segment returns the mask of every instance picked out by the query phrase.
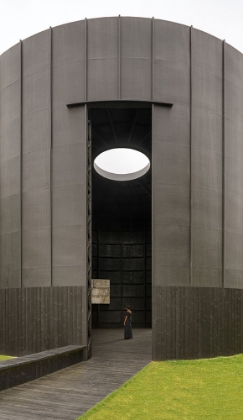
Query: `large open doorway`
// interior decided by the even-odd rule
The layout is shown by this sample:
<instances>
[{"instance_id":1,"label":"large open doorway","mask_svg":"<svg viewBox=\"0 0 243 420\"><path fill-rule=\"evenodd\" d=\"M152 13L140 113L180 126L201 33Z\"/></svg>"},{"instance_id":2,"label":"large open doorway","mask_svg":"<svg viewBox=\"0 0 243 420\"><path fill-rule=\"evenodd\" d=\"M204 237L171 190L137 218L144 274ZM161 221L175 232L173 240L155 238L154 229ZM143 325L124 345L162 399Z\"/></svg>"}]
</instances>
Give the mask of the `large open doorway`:
<instances>
[{"instance_id":1,"label":"large open doorway","mask_svg":"<svg viewBox=\"0 0 243 420\"><path fill-rule=\"evenodd\" d=\"M92 305L92 327L97 328L115 328L122 327L125 306L129 304L133 312L133 327L138 328L151 327L151 169L142 177L129 181L116 181L104 178L95 171L93 166L92 175L92 278L97 279L110 279L111 289L111 298L109 306L105 304ZM106 103L105 105L99 104L89 106L89 118L91 122L92 138L92 161L103 151L113 148L131 148L143 152L151 160L151 143L152 121L150 104L120 103Z\"/></svg>"}]
</instances>

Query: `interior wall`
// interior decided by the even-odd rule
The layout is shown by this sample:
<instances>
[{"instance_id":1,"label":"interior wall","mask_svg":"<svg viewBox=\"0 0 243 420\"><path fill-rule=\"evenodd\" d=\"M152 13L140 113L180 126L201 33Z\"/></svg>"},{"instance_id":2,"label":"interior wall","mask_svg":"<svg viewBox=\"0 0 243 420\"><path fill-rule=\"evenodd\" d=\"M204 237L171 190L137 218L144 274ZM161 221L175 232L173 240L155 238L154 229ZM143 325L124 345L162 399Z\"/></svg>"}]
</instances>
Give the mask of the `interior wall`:
<instances>
[{"instance_id":1,"label":"interior wall","mask_svg":"<svg viewBox=\"0 0 243 420\"><path fill-rule=\"evenodd\" d=\"M109 180L99 175L93 170L92 193L92 217L93 233L92 237L93 243L92 250L93 278L110 279L111 287L111 300L110 305L93 305L93 314L92 319L93 327L123 327L124 307L129 304L133 312L133 327L151 327L151 170L141 178L132 181L120 182ZM143 152L150 156L151 146L151 107L140 109L128 104L118 107L108 103L106 107L89 110L89 117L91 121L92 133L93 161L97 155L105 150L117 147L123 147L134 148Z\"/></svg>"},{"instance_id":2,"label":"interior wall","mask_svg":"<svg viewBox=\"0 0 243 420\"><path fill-rule=\"evenodd\" d=\"M110 293L111 300L110 305L93 305L92 317L93 327L122 327L125 312L124 309L129 304L133 313L133 327L151 327L151 232L144 226L140 226L140 230L129 229L122 229L121 225L119 230L113 231L109 230L105 231L93 231L93 278L106 279L110 279L111 288Z\"/></svg>"}]
</instances>

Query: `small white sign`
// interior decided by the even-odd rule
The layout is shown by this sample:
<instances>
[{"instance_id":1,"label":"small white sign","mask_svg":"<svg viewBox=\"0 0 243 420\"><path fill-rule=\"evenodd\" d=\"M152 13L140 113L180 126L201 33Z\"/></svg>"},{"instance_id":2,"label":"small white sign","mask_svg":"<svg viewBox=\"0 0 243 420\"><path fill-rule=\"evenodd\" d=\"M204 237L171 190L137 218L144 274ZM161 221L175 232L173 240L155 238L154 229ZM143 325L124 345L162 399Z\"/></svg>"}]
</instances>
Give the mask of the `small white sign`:
<instances>
[{"instance_id":1,"label":"small white sign","mask_svg":"<svg viewBox=\"0 0 243 420\"><path fill-rule=\"evenodd\" d=\"M92 286L91 303L94 304L110 304L110 280L106 279L92 279Z\"/></svg>"}]
</instances>

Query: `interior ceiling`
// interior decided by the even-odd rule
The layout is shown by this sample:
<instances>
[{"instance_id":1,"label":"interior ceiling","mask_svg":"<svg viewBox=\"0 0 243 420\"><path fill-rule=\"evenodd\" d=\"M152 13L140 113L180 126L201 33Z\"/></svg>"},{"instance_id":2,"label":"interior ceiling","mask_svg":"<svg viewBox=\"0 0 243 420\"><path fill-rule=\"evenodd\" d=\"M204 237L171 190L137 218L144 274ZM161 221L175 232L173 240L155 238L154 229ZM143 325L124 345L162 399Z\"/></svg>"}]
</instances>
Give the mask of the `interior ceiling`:
<instances>
[{"instance_id":1,"label":"interior ceiling","mask_svg":"<svg viewBox=\"0 0 243 420\"><path fill-rule=\"evenodd\" d=\"M93 226L111 224L112 221L130 221L139 220L143 221L151 219L151 169L142 177L132 181L121 182L109 180L99 175L93 168L92 173L92 200ZM133 148L146 154L151 161L151 108L95 108L89 110L89 117L91 122L92 134L92 157L93 161L98 155L104 151L112 148L121 147Z\"/></svg>"}]
</instances>

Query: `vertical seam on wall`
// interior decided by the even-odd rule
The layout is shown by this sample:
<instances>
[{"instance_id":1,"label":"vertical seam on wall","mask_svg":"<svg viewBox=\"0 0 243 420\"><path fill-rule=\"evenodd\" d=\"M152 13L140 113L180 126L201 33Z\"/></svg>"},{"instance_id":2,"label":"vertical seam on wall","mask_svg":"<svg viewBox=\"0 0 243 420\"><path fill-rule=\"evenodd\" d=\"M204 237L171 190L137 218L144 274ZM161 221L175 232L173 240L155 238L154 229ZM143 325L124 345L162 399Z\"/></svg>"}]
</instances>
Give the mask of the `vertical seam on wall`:
<instances>
[{"instance_id":1,"label":"vertical seam on wall","mask_svg":"<svg viewBox=\"0 0 243 420\"><path fill-rule=\"evenodd\" d=\"M225 279L225 39L222 44L222 286L224 289Z\"/></svg>"},{"instance_id":2,"label":"vertical seam on wall","mask_svg":"<svg viewBox=\"0 0 243 420\"><path fill-rule=\"evenodd\" d=\"M151 309L151 313L152 335L152 358L153 360L155 349L154 343L155 339L156 330L157 329L153 328L154 322L153 323L154 318L153 314L155 313L154 300L154 247L154 232L155 228L154 223L154 206L153 202L154 198L154 190L153 169L153 133L154 121L155 105L153 104L151 105L152 121L152 135L151 139L152 153L151 177L151 190L152 194L151 203L151 301L152 305Z\"/></svg>"},{"instance_id":3,"label":"vertical seam on wall","mask_svg":"<svg viewBox=\"0 0 243 420\"><path fill-rule=\"evenodd\" d=\"M122 98L121 97L121 18L119 14L118 19L118 99Z\"/></svg>"},{"instance_id":4,"label":"vertical seam on wall","mask_svg":"<svg viewBox=\"0 0 243 420\"><path fill-rule=\"evenodd\" d=\"M147 315L146 306L146 267L147 269L146 260L146 256L147 258L146 251L146 229L144 225L144 242L143 246L144 256L144 300L144 326L146 329L146 313Z\"/></svg>"},{"instance_id":5,"label":"vertical seam on wall","mask_svg":"<svg viewBox=\"0 0 243 420\"><path fill-rule=\"evenodd\" d=\"M85 145L84 149L85 155L85 195L86 199L85 208L85 239L86 243L85 254L85 265L86 263L85 272L86 277L85 282L85 289L86 293L85 300L85 309L84 307L85 315L86 329L83 328L83 322L82 325L82 338L85 332L85 341L87 344L87 355L88 353L88 295L89 291L88 284L88 192L87 194L88 188L88 123L87 108L87 104L84 105L85 125L85 134L84 132L85 140ZM85 19L85 27L86 28L87 21ZM82 303L84 296L82 294ZM86 84L86 76L85 78L85 86ZM86 34L86 29L85 29L85 33ZM86 35L85 34L85 38L86 40ZM86 51L85 56L86 58ZM82 291L83 293L83 288Z\"/></svg>"},{"instance_id":6,"label":"vertical seam on wall","mask_svg":"<svg viewBox=\"0 0 243 420\"><path fill-rule=\"evenodd\" d=\"M123 268L123 259L124 255L123 246L123 225L121 225L121 291L122 307L124 306L124 300L125 300L124 293L124 285ZM121 186L121 182L120 185L120 197L122 197ZM128 304L126 303L125 303L126 306ZM124 317L122 316L121 316L122 318ZM121 201L120 202L121 204Z\"/></svg>"},{"instance_id":7,"label":"vertical seam on wall","mask_svg":"<svg viewBox=\"0 0 243 420\"><path fill-rule=\"evenodd\" d=\"M20 281L21 289L23 286L23 275L22 271L23 261L23 255L22 251L23 247L23 234L22 236L23 228L23 208L22 201L23 179L22 171L23 163L23 110L23 55L22 40L20 40Z\"/></svg>"},{"instance_id":8,"label":"vertical seam on wall","mask_svg":"<svg viewBox=\"0 0 243 420\"><path fill-rule=\"evenodd\" d=\"M97 279L101 278L99 276L99 261L100 249L99 251L100 243L100 230L98 227L97 232ZM97 326L99 329L99 320L100 318L99 313L99 309L100 305L97 305Z\"/></svg>"},{"instance_id":9,"label":"vertical seam on wall","mask_svg":"<svg viewBox=\"0 0 243 420\"><path fill-rule=\"evenodd\" d=\"M53 100L52 94L53 76L52 66L53 60L53 46L52 31L52 27L50 27L50 236L51 258L51 262L50 266L51 274L51 288L53 285L53 230L52 232L53 226L53 201L52 203L53 195L53 190L52 192L53 182L52 163L53 153L52 148L53 150L53 114L52 116Z\"/></svg>"},{"instance_id":10,"label":"vertical seam on wall","mask_svg":"<svg viewBox=\"0 0 243 420\"><path fill-rule=\"evenodd\" d=\"M89 283L90 281L89 288L89 300L88 304L89 316L88 323L89 321L90 341L90 358L92 354L92 306L91 302L92 280L92 147L92 141L91 124L89 121L89 146L88 159L89 181L89 189L88 193L89 195L88 199L89 205L88 211L89 209ZM88 115L87 112L89 111L86 111L86 115ZM87 105L86 108L87 110Z\"/></svg>"},{"instance_id":11,"label":"vertical seam on wall","mask_svg":"<svg viewBox=\"0 0 243 420\"><path fill-rule=\"evenodd\" d=\"M152 337L152 358L154 354L154 340L155 334L153 330L153 320L154 308L153 301L154 297L153 290L154 265L154 253L153 232L155 228L153 223L154 219L153 204L154 192L153 169L153 134L154 120L154 116L155 108L153 103L151 107L152 119L152 133L151 138L152 154L151 177L151 190L152 194L151 203L151 301L152 305L151 310ZM154 88L154 18L152 18L151 27L151 99L153 102L154 94L153 95Z\"/></svg>"},{"instance_id":12,"label":"vertical seam on wall","mask_svg":"<svg viewBox=\"0 0 243 420\"><path fill-rule=\"evenodd\" d=\"M88 22L86 17L85 19L85 101L87 101L88 95Z\"/></svg>"},{"instance_id":13,"label":"vertical seam on wall","mask_svg":"<svg viewBox=\"0 0 243 420\"><path fill-rule=\"evenodd\" d=\"M190 163L189 161L190 169L190 192L189 190L190 198L190 212L189 216L190 218L190 286L192 286L193 281L192 270L192 266L193 246L192 225L193 204L192 183L192 36L193 26L191 26L190 29Z\"/></svg>"},{"instance_id":14,"label":"vertical seam on wall","mask_svg":"<svg viewBox=\"0 0 243 420\"><path fill-rule=\"evenodd\" d=\"M154 96L154 18L153 16L151 23L151 99L153 102Z\"/></svg>"},{"instance_id":15,"label":"vertical seam on wall","mask_svg":"<svg viewBox=\"0 0 243 420\"><path fill-rule=\"evenodd\" d=\"M5 311L5 318L4 323L5 327L4 336L4 350L5 354L8 354L6 346L6 342L7 328L7 306L6 301L7 289L6 287L4 291L4 295ZM21 41L20 41L21 43L23 42Z\"/></svg>"}]
</instances>

